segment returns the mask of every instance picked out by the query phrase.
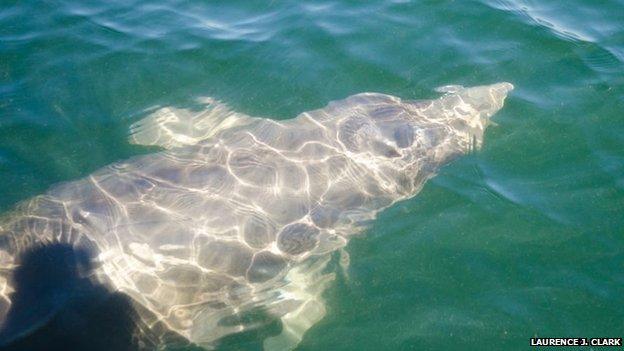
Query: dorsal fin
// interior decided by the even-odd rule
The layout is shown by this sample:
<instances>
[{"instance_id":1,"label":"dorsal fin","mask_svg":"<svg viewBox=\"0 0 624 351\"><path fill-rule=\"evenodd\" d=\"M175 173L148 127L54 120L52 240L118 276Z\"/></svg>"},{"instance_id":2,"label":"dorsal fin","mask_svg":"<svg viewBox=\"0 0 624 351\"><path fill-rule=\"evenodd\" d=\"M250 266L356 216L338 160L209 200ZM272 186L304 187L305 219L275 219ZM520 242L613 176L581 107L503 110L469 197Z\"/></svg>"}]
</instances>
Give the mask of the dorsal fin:
<instances>
[{"instance_id":1,"label":"dorsal fin","mask_svg":"<svg viewBox=\"0 0 624 351\"><path fill-rule=\"evenodd\" d=\"M235 112L225 104L209 97L197 99L201 106L201 110L194 110L169 107L158 108L146 117L136 122L130 126L129 143L143 145L154 145L169 149L186 145L192 145L211 136L224 129L250 122L252 118L246 115Z\"/></svg>"},{"instance_id":2,"label":"dorsal fin","mask_svg":"<svg viewBox=\"0 0 624 351\"><path fill-rule=\"evenodd\" d=\"M461 85L444 85L446 86L442 86L435 88L435 91L441 93L452 94L457 93L464 89L465 88Z\"/></svg>"}]
</instances>

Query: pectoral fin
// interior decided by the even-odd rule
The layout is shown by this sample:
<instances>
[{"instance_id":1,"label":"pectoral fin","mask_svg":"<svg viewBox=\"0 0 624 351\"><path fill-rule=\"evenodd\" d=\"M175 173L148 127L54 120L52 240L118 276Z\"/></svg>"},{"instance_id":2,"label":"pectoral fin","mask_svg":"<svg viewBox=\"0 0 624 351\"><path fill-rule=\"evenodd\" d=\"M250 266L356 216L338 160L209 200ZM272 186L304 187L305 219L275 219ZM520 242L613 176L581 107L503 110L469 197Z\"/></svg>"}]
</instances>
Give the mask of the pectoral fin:
<instances>
[{"instance_id":1,"label":"pectoral fin","mask_svg":"<svg viewBox=\"0 0 624 351\"><path fill-rule=\"evenodd\" d=\"M253 119L249 116L233 111L225 104L211 98L202 98L198 100L201 105L200 110L183 109L171 107L164 107L158 109L143 119L131 125L130 129L129 142L133 144L150 146L149 145L159 146L168 149L182 146L195 144L214 135L221 130L248 123Z\"/></svg>"},{"instance_id":2,"label":"pectoral fin","mask_svg":"<svg viewBox=\"0 0 624 351\"><path fill-rule=\"evenodd\" d=\"M305 333L320 320L323 318L326 313L325 304L321 296L327 287L329 283L335 279L335 273L322 273L330 259L330 255L325 255L293 269L288 273L287 278L291 283L282 288L282 294L283 298L298 302L295 309L289 311L281 317L282 327L282 332L278 335L267 338L264 342L264 349L268 351L282 351L293 350L301 341Z\"/></svg>"}]
</instances>

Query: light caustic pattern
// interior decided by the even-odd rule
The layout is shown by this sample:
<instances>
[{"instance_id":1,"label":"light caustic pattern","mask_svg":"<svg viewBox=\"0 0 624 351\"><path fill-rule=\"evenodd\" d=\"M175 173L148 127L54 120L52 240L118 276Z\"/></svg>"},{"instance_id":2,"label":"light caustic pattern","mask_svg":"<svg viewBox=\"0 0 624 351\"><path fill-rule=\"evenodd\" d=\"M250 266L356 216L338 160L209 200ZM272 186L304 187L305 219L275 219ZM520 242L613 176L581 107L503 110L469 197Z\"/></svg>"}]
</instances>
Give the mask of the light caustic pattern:
<instances>
[{"instance_id":1,"label":"light caustic pattern","mask_svg":"<svg viewBox=\"0 0 624 351\"><path fill-rule=\"evenodd\" d=\"M242 115L211 99L202 99L202 109L195 111L163 107L132 127L131 143L157 145L167 150L110 165L81 180L62 184L22 204L2 222L0 241L1 280L4 314L10 303L10 274L20 251L38 241L58 241L91 248L97 255L99 280L125 293L151 312L142 317L149 326L159 323L201 345L210 346L222 336L251 328L263 321L245 322L241 316L258 311L282 320L283 333L264 341L267 349L292 348L300 341L304 333L325 314L321 294L333 275L325 270L331 252L341 248L381 210L394 202L414 196L438 168L454 158L480 146L490 117L501 108L512 84L500 83L472 88L449 86L438 89L445 94L438 99L425 101L404 100L388 95L369 93L355 95L290 120L276 121Z\"/></svg>"}]
</instances>

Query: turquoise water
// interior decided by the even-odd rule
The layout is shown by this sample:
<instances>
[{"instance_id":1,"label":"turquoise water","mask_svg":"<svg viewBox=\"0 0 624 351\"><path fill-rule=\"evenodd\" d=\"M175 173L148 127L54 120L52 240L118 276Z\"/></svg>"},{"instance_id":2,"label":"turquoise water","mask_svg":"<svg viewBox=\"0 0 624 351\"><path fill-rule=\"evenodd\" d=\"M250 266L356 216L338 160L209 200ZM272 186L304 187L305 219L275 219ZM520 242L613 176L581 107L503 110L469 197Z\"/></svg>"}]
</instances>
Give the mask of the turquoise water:
<instances>
[{"instance_id":1,"label":"turquoise water","mask_svg":"<svg viewBox=\"0 0 624 351\"><path fill-rule=\"evenodd\" d=\"M447 84L477 85L509 80L517 87L496 119L498 126L488 129L483 149L444 168L417 197L387 209L365 234L348 245L351 261L347 276L341 276L326 293L328 315L307 333L299 350L379 350L412 349L435 350L529 349L530 336L624 336L624 56L624 1L531 0L326 2L168 1L161 2L121 1L6 1L1 4L0 19L0 210L6 211L19 201L42 192L54 183L79 178L109 163L153 150L127 144L127 127L144 115L141 111L155 105L186 106L198 96L213 96L248 114L284 119L355 93L373 91L411 98L435 98L434 87ZM262 332L228 338L225 348L257 349L259 335L278 332L270 327Z\"/></svg>"}]
</instances>

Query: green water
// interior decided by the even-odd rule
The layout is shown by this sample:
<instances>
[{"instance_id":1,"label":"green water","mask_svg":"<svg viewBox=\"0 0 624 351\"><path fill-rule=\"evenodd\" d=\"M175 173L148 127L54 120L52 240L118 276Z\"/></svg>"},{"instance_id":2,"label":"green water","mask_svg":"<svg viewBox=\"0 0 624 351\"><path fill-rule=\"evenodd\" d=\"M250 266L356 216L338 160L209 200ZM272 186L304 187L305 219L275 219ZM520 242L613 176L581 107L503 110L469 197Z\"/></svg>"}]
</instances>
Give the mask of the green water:
<instances>
[{"instance_id":1,"label":"green water","mask_svg":"<svg viewBox=\"0 0 624 351\"><path fill-rule=\"evenodd\" d=\"M624 337L624 1L589 0L371 1L162 1L4 1L0 7L0 210L5 211L19 201L42 192L54 183L78 178L112 162L152 150L126 144L127 127L142 116L142 110L158 104L185 107L197 96L213 96L248 114L283 119L355 93L373 91L409 98L433 98L433 88L446 84L478 85L507 80L517 86L496 119L498 126L488 129L483 149L448 166L414 198L386 210L363 236L350 242L351 265L347 277L341 276L326 293L328 315L305 335L300 350L502 350L528 349L530 336ZM258 348L254 335L229 337L225 345L234 349Z\"/></svg>"}]
</instances>

